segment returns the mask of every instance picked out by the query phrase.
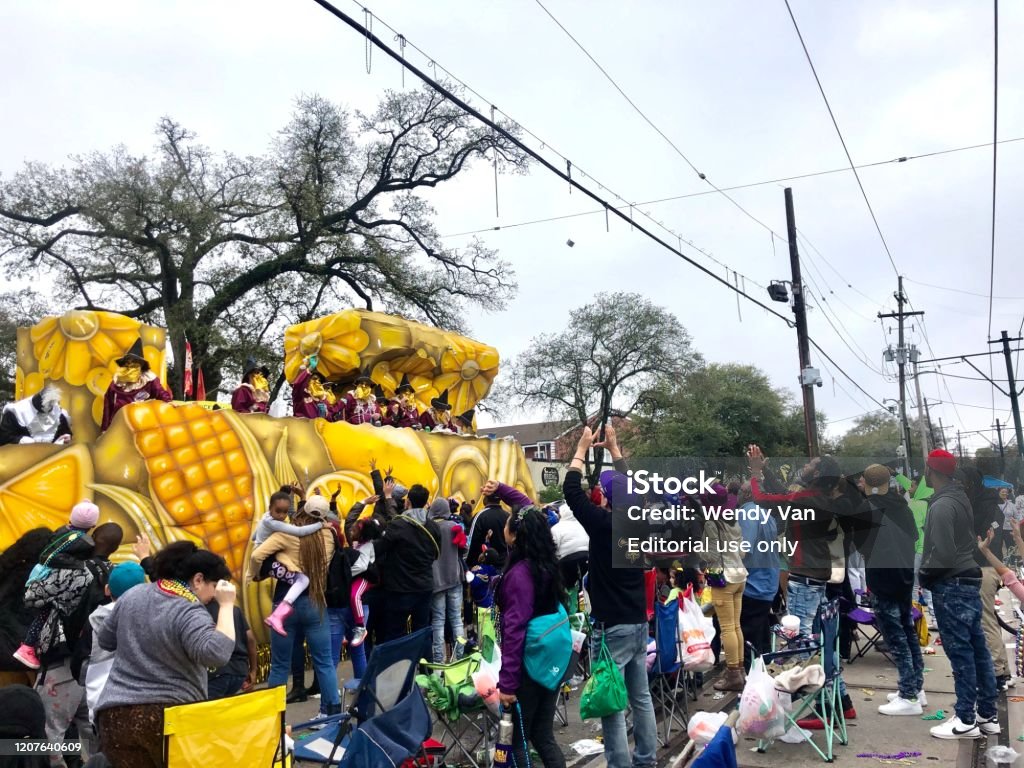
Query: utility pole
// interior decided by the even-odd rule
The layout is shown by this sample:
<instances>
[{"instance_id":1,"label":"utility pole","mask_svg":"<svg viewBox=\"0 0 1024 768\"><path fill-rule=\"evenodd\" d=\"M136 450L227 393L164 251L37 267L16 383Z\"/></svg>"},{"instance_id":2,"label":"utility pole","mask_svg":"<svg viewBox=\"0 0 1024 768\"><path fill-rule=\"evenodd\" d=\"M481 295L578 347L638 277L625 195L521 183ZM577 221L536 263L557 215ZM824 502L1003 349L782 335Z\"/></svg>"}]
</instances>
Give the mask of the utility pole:
<instances>
[{"instance_id":1,"label":"utility pole","mask_svg":"<svg viewBox=\"0 0 1024 768\"><path fill-rule=\"evenodd\" d=\"M1003 352L1005 359L1008 383L1008 389L1007 393L1010 398L1017 444L1019 452L1024 451L1024 434L1022 434L1022 427L1018 396L1010 347L1010 342L1016 342L1021 341L1021 337L1010 339L1004 329L999 340L990 340L988 344L1002 344Z\"/></svg>"},{"instance_id":2,"label":"utility pole","mask_svg":"<svg viewBox=\"0 0 1024 768\"><path fill-rule=\"evenodd\" d=\"M930 427L930 423L927 419L926 414L927 403L922 396L917 361L916 363L917 349L913 350L914 366L914 380L918 404L919 418L919 428L921 436L921 448L923 460L922 472L927 463L928 453L928 430Z\"/></svg>"},{"instance_id":3,"label":"utility pole","mask_svg":"<svg viewBox=\"0 0 1024 768\"><path fill-rule=\"evenodd\" d=\"M792 189L787 187L784 191L786 216L792 279L793 307L798 338L799 358L801 375L800 379L802 392L806 438L810 457L819 456L819 448L813 387L820 384L821 380L816 370L811 367L805 303L801 277Z\"/></svg>"},{"instance_id":4,"label":"utility pole","mask_svg":"<svg viewBox=\"0 0 1024 768\"><path fill-rule=\"evenodd\" d=\"M910 477L910 434L906 411L906 382L905 369L908 358L908 351L905 345L905 337L904 320L908 317L923 315L922 311L904 312L904 304L908 301L903 290L903 277L898 275L898 290L894 295L897 301L898 311L894 313L878 313L879 319L898 319L898 346L894 356L891 349L887 353L887 359L895 358L898 365L900 418L904 451L905 474Z\"/></svg>"},{"instance_id":5,"label":"utility pole","mask_svg":"<svg viewBox=\"0 0 1024 768\"><path fill-rule=\"evenodd\" d=\"M957 431L957 447L960 459L962 460L964 457L962 444L961 439L961 433L959 429Z\"/></svg>"},{"instance_id":6,"label":"utility pole","mask_svg":"<svg viewBox=\"0 0 1024 768\"><path fill-rule=\"evenodd\" d=\"M940 416L939 421L940 431L942 448L947 450L947 442L945 436L945 428L942 421L942 419Z\"/></svg>"},{"instance_id":7,"label":"utility pole","mask_svg":"<svg viewBox=\"0 0 1024 768\"><path fill-rule=\"evenodd\" d=\"M998 446L1001 463L1001 478L1005 478L1006 469L1006 465L1004 447L1001 430L1002 426L998 417L996 420L995 427L997 434Z\"/></svg>"}]
</instances>

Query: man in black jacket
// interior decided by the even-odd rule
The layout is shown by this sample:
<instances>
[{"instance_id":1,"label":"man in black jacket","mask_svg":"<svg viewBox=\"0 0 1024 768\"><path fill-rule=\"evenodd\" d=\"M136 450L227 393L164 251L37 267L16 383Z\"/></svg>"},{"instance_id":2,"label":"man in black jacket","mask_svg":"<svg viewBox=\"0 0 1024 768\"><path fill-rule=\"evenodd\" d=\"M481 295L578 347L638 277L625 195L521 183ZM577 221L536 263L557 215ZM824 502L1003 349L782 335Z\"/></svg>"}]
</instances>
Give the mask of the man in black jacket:
<instances>
[{"instance_id":1,"label":"man in black jacket","mask_svg":"<svg viewBox=\"0 0 1024 768\"><path fill-rule=\"evenodd\" d=\"M388 522L382 537L374 542L375 556L381 579L370 616L376 644L403 636L409 620L413 631L429 626L431 603L434 582L433 564L440 554L441 531L432 519L418 520L413 516L404 513ZM430 493L424 486L417 484L410 487L406 501L406 512L424 509Z\"/></svg>"},{"instance_id":2,"label":"man in black jacket","mask_svg":"<svg viewBox=\"0 0 1024 768\"><path fill-rule=\"evenodd\" d=\"M590 537L588 586L595 628L593 648L599 648L602 641L606 644L625 681L634 722L635 755L631 759L624 713L618 713L602 718L606 765L611 768L654 768L657 748L657 729L646 669L646 653L648 638L646 595L643 569L613 567L614 536L612 522L612 498L626 492L625 472L626 466L618 446L614 428L610 424L605 427L606 441L597 444L589 427L585 427L564 481L563 490L566 502ZM580 485L586 452L593 446L607 447L617 471L605 471L601 477L601 505L593 504Z\"/></svg>"},{"instance_id":3,"label":"man in black jacket","mask_svg":"<svg viewBox=\"0 0 1024 768\"><path fill-rule=\"evenodd\" d=\"M972 509L963 488L953 477L956 470L956 458L946 450L936 449L929 454L926 465L926 483L936 491L930 499L925 523L922 562L919 574L921 586L931 590L943 646L951 665L956 695L955 716L930 730L933 737L946 739L973 739L1001 733L996 706L997 692L991 657L981 625L981 570L973 558L977 548Z\"/></svg>"},{"instance_id":4,"label":"man in black jacket","mask_svg":"<svg viewBox=\"0 0 1024 768\"><path fill-rule=\"evenodd\" d=\"M474 516L469 531L469 545L467 555L467 563L470 568L478 564L480 555L485 545L488 549L497 552L499 570L503 567L507 558L507 545L504 533L509 514L501 505L500 497L496 495L483 495L484 508Z\"/></svg>"},{"instance_id":5,"label":"man in black jacket","mask_svg":"<svg viewBox=\"0 0 1024 768\"><path fill-rule=\"evenodd\" d=\"M920 715L924 704L923 677L923 661L919 640L911 614L914 577L914 559L917 529L913 515L906 500L890 489L890 472L884 465L872 464L863 471L863 490L866 495L858 510L858 524L854 528L855 544L866 560L866 582L872 596L874 616L898 670L899 691L890 702L879 707L879 712L884 715Z\"/></svg>"}]
</instances>

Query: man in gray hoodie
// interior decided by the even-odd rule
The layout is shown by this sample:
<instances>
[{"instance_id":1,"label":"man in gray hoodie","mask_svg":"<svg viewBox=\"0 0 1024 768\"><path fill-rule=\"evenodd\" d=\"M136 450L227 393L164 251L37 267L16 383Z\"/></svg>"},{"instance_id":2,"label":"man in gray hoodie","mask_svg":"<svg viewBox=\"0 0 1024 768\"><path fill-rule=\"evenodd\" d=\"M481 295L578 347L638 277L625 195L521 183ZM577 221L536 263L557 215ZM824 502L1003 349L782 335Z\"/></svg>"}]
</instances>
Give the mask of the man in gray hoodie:
<instances>
[{"instance_id":1,"label":"man in gray hoodie","mask_svg":"<svg viewBox=\"0 0 1024 768\"><path fill-rule=\"evenodd\" d=\"M465 632L463 623L464 579L463 559L467 549L467 539L461 524L451 518L449 501L439 496L430 505L429 516L440 529L440 556L433 563L434 585L431 604L431 621L433 633L433 662L440 663L445 662L445 633L446 625L451 627L455 648L456 658L461 658L463 647L457 641Z\"/></svg>"}]
</instances>

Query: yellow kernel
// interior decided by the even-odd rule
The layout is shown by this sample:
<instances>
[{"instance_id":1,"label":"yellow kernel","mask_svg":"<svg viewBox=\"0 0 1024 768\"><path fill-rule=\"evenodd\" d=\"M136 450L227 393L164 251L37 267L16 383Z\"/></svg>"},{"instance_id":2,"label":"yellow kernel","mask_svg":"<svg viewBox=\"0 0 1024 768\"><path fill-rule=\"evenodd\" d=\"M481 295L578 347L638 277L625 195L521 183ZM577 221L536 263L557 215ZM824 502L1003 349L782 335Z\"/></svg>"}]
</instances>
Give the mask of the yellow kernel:
<instances>
[{"instance_id":1,"label":"yellow kernel","mask_svg":"<svg viewBox=\"0 0 1024 768\"><path fill-rule=\"evenodd\" d=\"M194 464L184 468L184 479L189 489L194 490L202 487L206 485L208 481L207 476L201 464Z\"/></svg>"},{"instance_id":2,"label":"yellow kernel","mask_svg":"<svg viewBox=\"0 0 1024 768\"><path fill-rule=\"evenodd\" d=\"M155 456L146 463L151 476L156 477L174 470L176 465L173 457L168 454L164 453Z\"/></svg>"},{"instance_id":3,"label":"yellow kernel","mask_svg":"<svg viewBox=\"0 0 1024 768\"><path fill-rule=\"evenodd\" d=\"M221 446L216 438L210 438L199 443L197 447L199 453L205 460L221 454Z\"/></svg>"},{"instance_id":4,"label":"yellow kernel","mask_svg":"<svg viewBox=\"0 0 1024 768\"><path fill-rule=\"evenodd\" d=\"M207 460L205 464L205 468L208 476L214 481L225 479L228 475L228 470L227 463L222 456L216 456Z\"/></svg>"},{"instance_id":5,"label":"yellow kernel","mask_svg":"<svg viewBox=\"0 0 1024 768\"><path fill-rule=\"evenodd\" d=\"M216 503L214 495L209 489L203 488L194 492L192 496L192 500L198 510L202 511L212 509Z\"/></svg>"},{"instance_id":6,"label":"yellow kernel","mask_svg":"<svg viewBox=\"0 0 1024 768\"><path fill-rule=\"evenodd\" d=\"M164 431L169 449L173 450L188 446L191 442L191 436L187 428L183 425L179 424L168 426Z\"/></svg>"},{"instance_id":7,"label":"yellow kernel","mask_svg":"<svg viewBox=\"0 0 1024 768\"><path fill-rule=\"evenodd\" d=\"M180 471L175 470L165 474L152 478L152 483L156 496L160 499L172 499L181 495L185 490L185 479Z\"/></svg>"},{"instance_id":8,"label":"yellow kernel","mask_svg":"<svg viewBox=\"0 0 1024 768\"><path fill-rule=\"evenodd\" d=\"M214 494L218 503L225 505L229 504L236 500L237 496L234 485L231 482L225 481L216 484L213 489Z\"/></svg>"},{"instance_id":9,"label":"yellow kernel","mask_svg":"<svg viewBox=\"0 0 1024 768\"><path fill-rule=\"evenodd\" d=\"M186 467L192 464L199 462L200 458L198 450L192 445L187 445L174 451L173 455L179 466Z\"/></svg>"},{"instance_id":10,"label":"yellow kernel","mask_svg":"<svg viewBox=\"0 0 1024 768\"><path fill-rule=\"evenodd\" d=\"M199 442L215 435L214 430L209 420L205 419L198 419L191 422L189 425L193 440Z\"/></svg>"},{"instance_id":11,"label":"yellow kernel","mask_svg":"<svg viewBox=\"0 0 1024 768\"><path fill-rule=\"evenodd\" d=\"M140 452L144 457L148 458L163 454L166 450L166 444L164 432L157 430L136 433L136 443Z\"/></svg>"}]
</instances>

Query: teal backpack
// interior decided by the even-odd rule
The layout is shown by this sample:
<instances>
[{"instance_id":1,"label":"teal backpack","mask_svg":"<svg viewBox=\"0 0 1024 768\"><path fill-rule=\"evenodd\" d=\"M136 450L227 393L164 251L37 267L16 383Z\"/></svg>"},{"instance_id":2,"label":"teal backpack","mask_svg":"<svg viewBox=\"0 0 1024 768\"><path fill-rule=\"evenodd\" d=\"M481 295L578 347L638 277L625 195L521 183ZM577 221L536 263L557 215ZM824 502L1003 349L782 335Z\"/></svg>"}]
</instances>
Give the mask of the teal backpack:
<instances>
[{"instance_id":1,"label":"teal backpack","mask_svg":"<svg viewBox=\"0 0 1024 768\"><path fill-rule=\"evenodd\" d=\"M559 603L558 610L554 613L534 617L527 625L524 653L525 669L530 678L548 690L557 690L566 675L572 652L572 637L569 617L564 606Z\"/></svg>"}]
</instances>

